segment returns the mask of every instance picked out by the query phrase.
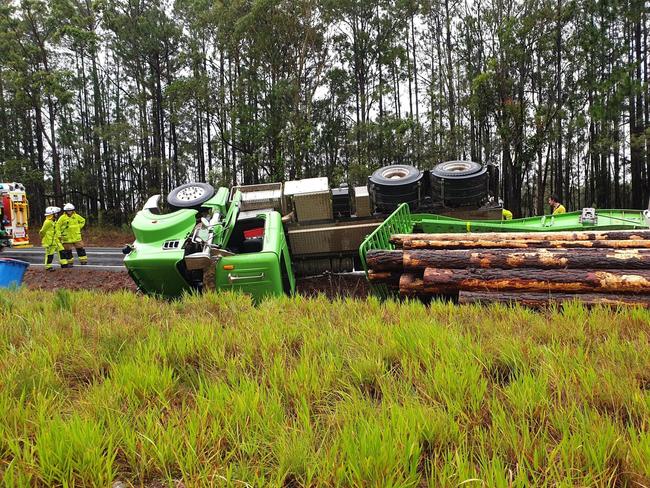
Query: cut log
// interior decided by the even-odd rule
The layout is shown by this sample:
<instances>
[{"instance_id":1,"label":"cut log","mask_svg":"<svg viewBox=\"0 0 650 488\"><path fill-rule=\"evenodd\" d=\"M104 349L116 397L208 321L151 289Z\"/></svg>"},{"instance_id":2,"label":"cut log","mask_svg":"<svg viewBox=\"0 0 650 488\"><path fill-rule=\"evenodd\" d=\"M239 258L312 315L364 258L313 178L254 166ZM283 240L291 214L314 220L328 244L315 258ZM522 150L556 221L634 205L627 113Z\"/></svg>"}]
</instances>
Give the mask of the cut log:
<instances>
[{"instance_id":1,"label":"cut log","mask_svg":"<svg viewBox=\"0 0 650 488\"><path fill-rule=\"evenodd\" d=\"M537 240L456 240L452 241L427 239L417 239L403 241L403 249L463 249L496 248L532 249L541 248L564 248L568 249L581 248L642 249L650 249L650 240L579 240L577 241Z\"/></svg>"},{"instance_id":2,"label":"cut log","mask_svg":"<svg viewBox=\"0 0 650 488\"><path fill-rule=\"evenodd\" d=\"M400 280L401 273L399 272L368 270L368 280L372 283L389 283L398 284Z\"/></svg>"},{"instance_id":3,"label":"cut log","mask_svg":"<svg viewBox=\"0 0 650 488\"><path fill-rule=\"evenodd\" d=\"M422 275L417 275L413 273L405 273L401 275L399 282L399 290L401 294L410 295L416 295L420 294L424 295L428 294L425 290L424 281L423 283Z\"/></svg>"},{"instance_id":4,"label":"cut log","mask_svg":"<svg viewBox=\"0 0 650 488\"><path fill-rule=\"evenodd\" d=\"M442 298L456 300L458 296L458 289L451 287L441 287L432 291L432 287L426 287L423 281L422 274L405 273L401 275L399 283L399 291L401 295L415 298L424 299L433 295L437 298Z\"/></svg>"},{"instance_id":5,"label":"cut log","mask_svg":"<svg viewBox=\"0 0 650 488\"><path fill-rule=\"evenodd\" d=\"M456 290L469 291L515 291L575 293L590 293L594 292L639 294L650 293L650 270L551 270L529 269L502 270L496 269L448 269L426 268L423 275L422 286L424 293L438 293ZM402 288L400 279L400 292Z\"/></svg>"},{"instance_id":6,"label":"cut log","mask_svg":"<svg viewBox=\"0 0 650 488\"><path fill-rule=\"evenodd\" d=\"M366 255L366 260L368 267L376 271L401 271L403 268L403 250L369 250Z\"/></svg>"},{"instance_id":7,"label":"cut log","mask_svg":"<svg viewBox=\"0 0 650 488\"><path fill-rule=\"evenodd\" d=\"M605 240L650 240L650 230L613 231L587 231L565 232L500 232L472 233L400 234L391 235L391 242L401 247L405 242L413 240L424 240L452 242L457 241L511 241L584 241Z\"/></svg>"},{"instance_id":8,"label":"cut log","mask_svg":"<svg viewBox=\"0 0 650 488\"><path fill-rule=\"evenodd\" d=\"M517 293L509 292L481 292L461 291L459 294L459 303L464 304L481 303L483 304L494 303L518 304L530 307L537 308L543 307L553 303L562 303L577 300L584 305L638 306L646 308L650 308L650 296L644 295L587 294L571 295L573 294L559 294L537 293L521 292Z\"/></svg>"},{"instance_id":9,"label":"cut log","mask_svg":"<svg viewBox=\"0 0 650 488\"><path fill-rule=\"evenodd\" d=\"M650 249L631 249L627 250L605 249L551 249L541 248L527 251L508 249L484 250L403 250L402 260L403 269L407 271L428 268L442 268L461 269L470 267L508 269L527 268L552 269L650 269ZM400 251L375 251L372 258L377 264L377 269L401 270L402 267L398 267ZM385 257L385 253L390 253L390 260Z\"/></svg>"}]
</instances>

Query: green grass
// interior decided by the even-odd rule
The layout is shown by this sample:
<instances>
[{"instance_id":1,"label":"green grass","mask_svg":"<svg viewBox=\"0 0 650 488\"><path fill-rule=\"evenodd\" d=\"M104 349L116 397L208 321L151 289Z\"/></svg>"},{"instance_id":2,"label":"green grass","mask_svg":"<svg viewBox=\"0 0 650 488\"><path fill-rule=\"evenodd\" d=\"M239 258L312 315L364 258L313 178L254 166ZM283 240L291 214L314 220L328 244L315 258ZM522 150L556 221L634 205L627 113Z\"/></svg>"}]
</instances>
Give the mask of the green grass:
<instances>
[{"instance_id":1,"label":"green grass","mask_svg":"<svg viewBox=\"0 0 650 488\"><path fill-rule=\"evenodd\" d=\"M255 308L246 297L228 294L193 297L169 303L127 293L115 294L19 291L2 293L0 313L0 477L6 486L109 486L116 481L135 486L327 486L650 486L650 313L639 310L584 309L576 303L542 313L519 308L407 304L296 298L268 301Z\"/></svg>"}]
</instances>

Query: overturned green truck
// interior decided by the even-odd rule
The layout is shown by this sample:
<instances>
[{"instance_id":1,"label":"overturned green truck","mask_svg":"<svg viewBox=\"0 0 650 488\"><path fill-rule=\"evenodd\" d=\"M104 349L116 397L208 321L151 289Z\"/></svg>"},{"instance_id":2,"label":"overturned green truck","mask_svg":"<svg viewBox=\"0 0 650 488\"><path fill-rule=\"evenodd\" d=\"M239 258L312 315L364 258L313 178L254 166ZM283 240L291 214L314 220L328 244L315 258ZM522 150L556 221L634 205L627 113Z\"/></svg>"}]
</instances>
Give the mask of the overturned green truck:
<instances>
[{"instance_id":1,"label":"overturned green truck","mask_svg":"<svg viewBox=\"0 0 650 488\"><path fill-rule=\"evenodd\" d=\"M163 208L161 195L152 196L131 223L136 241L124 249L124 263L139 289L145 293L170 298L205 289L240 290L259 300L266 296L289 294L295 292L295 277L331 272L368 271L367 255L370 251L395 249L390 236L394 234L424 233L539 232L647 229L650 221L648 211L587 209L558 216L545 216L501 221L502 208L498 200L498 171L466 160L440 163L430 171L421 171L406 165L392 165L375 171L365 186L330 188L327 178L313 178L283 182L214 189L206 183L188 183L172 190L167 198L168 213ZM385 296L391 288L382 283L371 283L375 292Z\"/></svg>"},{"instance_id":2,"label":"overturned green truck","mask_svg":"<svg viewBox=\"0 0 650 488\"><path fill-rule=\"evenodd\" d=\"M199 291L205 288L240 289L250 293L256 300L268 295L291 294L295 288L295 280L280 213L272 210L262 211L246 218L240 218L241 192L235 192L231 200L229 189L221 188L216 192L207 184L190 183L173 190L169 199L180 207L189 204L192 208L180 208L166 215L159 210L159 196L153 197L135 217L132 226L136 241L124 249L126 255L124 261L130 275L141 290L147 293L167 297L176 297L185 292Z\"/></svg>"}]
</instances>

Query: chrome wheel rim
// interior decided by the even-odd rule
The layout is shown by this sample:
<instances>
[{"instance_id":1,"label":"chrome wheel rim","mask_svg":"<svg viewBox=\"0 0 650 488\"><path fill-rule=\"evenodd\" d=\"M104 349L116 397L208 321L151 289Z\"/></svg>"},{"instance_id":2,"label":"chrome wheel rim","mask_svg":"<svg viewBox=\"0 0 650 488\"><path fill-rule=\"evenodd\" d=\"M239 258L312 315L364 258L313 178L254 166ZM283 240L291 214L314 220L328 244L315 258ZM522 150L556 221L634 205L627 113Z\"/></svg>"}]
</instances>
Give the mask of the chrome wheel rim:
<instances>
[{"instance_id":1,"label":"chrome wheel rim","mask_svg":"<svg viewBox=\"0 0 650 488\"><path fill-rule=\"evenodd\" d=\"M470 165L464 162L458 161L453 162L442 164L441 170L449 172L461 172L466 171L470 169Z\"/></svg>"},{"instance_id":2,"label":"chrome wheel rim","mask_svg":"<svg viewBox=\"0 0 650 488\"><path fill-rule=\"evenodd\" d=\"M185 188L177 192L176 196L180 201L188 202L196 200L202 197L206 193L204 188L197 186L193 185Z\"/></svg>"},{"instance_id":3,"label":"chrome wheel rim","mask_svg":"<svg viewBox=\"0 0 650 488\"><path fill-rule=\"evenodd\" d=\"M407 177L409 173L407 169L401 168L388 168L381 172L381 176L386 179L393 180L403 179L403 178Z\"/></svg>"}]
</instances>

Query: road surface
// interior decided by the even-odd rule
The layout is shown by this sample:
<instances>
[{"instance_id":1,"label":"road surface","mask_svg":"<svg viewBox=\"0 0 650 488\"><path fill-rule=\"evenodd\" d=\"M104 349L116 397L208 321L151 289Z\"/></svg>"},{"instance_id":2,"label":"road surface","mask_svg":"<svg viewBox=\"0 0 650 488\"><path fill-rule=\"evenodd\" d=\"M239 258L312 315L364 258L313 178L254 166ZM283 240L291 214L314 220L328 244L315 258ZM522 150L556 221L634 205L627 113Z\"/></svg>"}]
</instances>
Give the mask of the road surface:
<instances>
[{"instance_id":1,"label":"road surface","mask_svg":"<svg viewBox=\"0 0 650 488\"><path fill-rule=\"evenodd\" d=\"M123 264L123 255L120 248L104 247L87 247L86 250L88 257L88 265L84 265L84 269L92 269L108 271L123 271L126 269ZM44 259L45 253L43 247L22 248L24 249L5 248L0 254L0 258L10 258L17 259L28 262L35 268L44 267ZM80 266L75 251L73 251L75 266ZM54 266L58 268L58 256L55 256L54 262Z\"/></svg>"}]
</instances>

